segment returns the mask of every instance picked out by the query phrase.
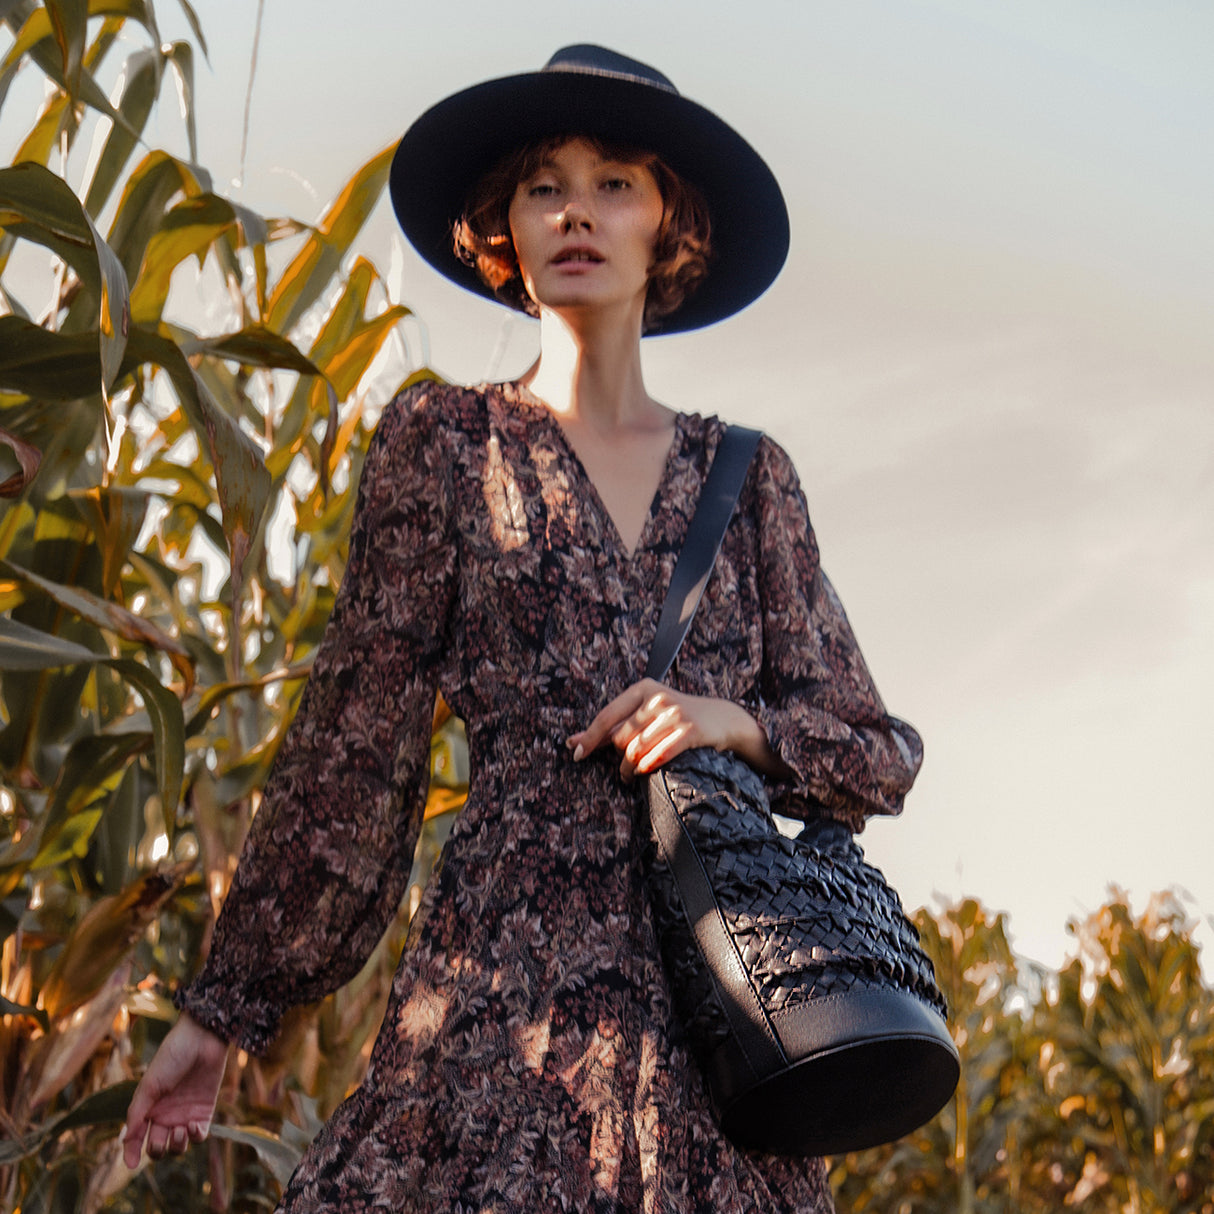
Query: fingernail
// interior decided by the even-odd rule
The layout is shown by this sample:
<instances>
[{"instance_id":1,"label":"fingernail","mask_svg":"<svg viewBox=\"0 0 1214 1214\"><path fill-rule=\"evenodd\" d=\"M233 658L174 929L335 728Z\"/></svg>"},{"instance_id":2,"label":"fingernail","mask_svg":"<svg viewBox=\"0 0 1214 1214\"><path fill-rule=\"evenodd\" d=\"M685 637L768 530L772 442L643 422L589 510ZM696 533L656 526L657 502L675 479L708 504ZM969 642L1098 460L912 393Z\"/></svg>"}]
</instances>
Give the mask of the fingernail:
<instances>
[{"instance_id":1,"label":"fingernail","mask_svg":"<svg viewBox=\"0 0 1214 1214\"><path fill-rule=\"evenodd\" d=\"M573 757L575 761L580 761L584 756L584 749L580 743L575 746Z\"/></svg>"}]
</instances>

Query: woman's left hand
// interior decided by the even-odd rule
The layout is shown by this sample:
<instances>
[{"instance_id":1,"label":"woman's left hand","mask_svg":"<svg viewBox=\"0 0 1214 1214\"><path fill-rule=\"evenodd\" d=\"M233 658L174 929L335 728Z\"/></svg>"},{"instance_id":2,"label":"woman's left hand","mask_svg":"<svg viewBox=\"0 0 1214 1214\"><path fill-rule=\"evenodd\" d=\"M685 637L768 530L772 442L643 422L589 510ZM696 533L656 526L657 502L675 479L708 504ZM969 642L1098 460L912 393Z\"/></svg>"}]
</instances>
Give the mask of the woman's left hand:
<instances>
[{"instance_id":1,"label":"woman's left hand","mask_svg":"<svg viewBox=\"0 0 1214 1214\"><path fill-rule=\"evenodd\" d=\"M565 742L579 761L609 741L622 755L620 771L624 779L653 772L681 752L698 746L732 751L765 774L782 775L788 770L772 749L763 728L744 708L727 700L682 694L648 677L630 686L601 710L585 730L571 735Z\"/></svg>"}]
</instances>

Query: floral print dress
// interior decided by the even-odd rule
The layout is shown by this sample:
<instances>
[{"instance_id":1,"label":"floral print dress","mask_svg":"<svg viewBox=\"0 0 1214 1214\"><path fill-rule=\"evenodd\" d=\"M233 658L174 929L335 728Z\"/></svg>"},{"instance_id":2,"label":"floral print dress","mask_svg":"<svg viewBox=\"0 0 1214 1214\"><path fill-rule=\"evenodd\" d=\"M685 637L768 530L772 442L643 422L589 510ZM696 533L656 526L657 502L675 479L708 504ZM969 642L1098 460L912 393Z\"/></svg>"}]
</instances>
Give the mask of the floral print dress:
<instances>
[{"instance_id":1,"label":"floral print dress","mask_svg":"<svg viewBox=\"0 0 1214 1214\"><path fill-rule=\"evenodd\" d=\"M614 752L574 762L563 741L642 674L667 584L724 424L682 414L638 547L629 554L555 417L521 386L420 386L406 391L384 413L366 459L345 577L312 674L264 794L203 970L178 1000L201 1024L254 1052L266 1049L286 1008L322 997L355 975L391 920L405 891L425 797L435 687L467 723L472 787L416 918L365 1080L315 1139L284 1195L280 1210L417 1214L741 1214L830 1211L824 1163L742 1152L719 1133L672 1011L642 880L635 824L644 782L624 783ZM795 777L772 790L779 811L796 817L827 813L860 830L867 815L897 813L922 758L918 735L884 710L835 594L823 574L796 474L781 448L762 440L704 598L669 680L679 690L731 699L753 712Z\"/></svg>"}]
</instances>

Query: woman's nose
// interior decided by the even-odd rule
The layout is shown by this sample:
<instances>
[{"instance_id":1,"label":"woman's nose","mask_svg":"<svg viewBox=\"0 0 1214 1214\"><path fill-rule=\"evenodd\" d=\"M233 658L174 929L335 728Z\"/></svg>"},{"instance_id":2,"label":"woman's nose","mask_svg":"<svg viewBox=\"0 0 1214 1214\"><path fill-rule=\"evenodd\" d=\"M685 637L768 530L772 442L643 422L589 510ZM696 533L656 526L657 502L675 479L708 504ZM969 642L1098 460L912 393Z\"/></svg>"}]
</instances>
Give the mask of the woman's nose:
<instances>
[{"instance_id":1,"label":"woman's nose","mask_svg":"<svg viewBox=\"0 0 1214 1214\"><path fill-rule=\"evenodd\" d=\"M590 210L579 198L570 198L558 217L559 228L562 233L568 233L575 230L582 229L589 230L594 225Z\"/></svg>"}]
</instances>

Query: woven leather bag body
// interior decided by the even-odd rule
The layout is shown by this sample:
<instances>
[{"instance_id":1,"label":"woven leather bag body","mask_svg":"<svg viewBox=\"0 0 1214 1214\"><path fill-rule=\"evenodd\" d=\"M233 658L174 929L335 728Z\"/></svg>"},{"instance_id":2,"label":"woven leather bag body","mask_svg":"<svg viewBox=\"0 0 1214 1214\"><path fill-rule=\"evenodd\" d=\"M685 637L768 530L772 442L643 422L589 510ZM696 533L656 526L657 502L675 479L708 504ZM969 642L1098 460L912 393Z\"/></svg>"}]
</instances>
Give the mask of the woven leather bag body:
<instances>
[{"instance_id":1,"label":"woven leather bag body","mask_svg":"<svg viewBox=\"0 0 1214 1214\"><path fill-rule=\"evenodd\" d=\"M959 1059L946 1025L946 1008L931 965L897 896L842 824L825 819L810 824L795 841L778 832L762 780L745 762L729 754L703 749L686 752L649 778L646 867L650 898L675 1005L723 1130L739 1145L784 1154L837 1154L894 1140L929 1120L950 1099L959 1078Z\"/></svg>"}]
</instances>

